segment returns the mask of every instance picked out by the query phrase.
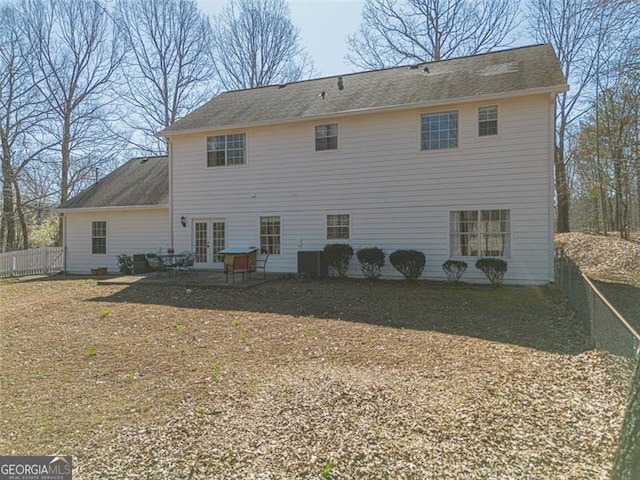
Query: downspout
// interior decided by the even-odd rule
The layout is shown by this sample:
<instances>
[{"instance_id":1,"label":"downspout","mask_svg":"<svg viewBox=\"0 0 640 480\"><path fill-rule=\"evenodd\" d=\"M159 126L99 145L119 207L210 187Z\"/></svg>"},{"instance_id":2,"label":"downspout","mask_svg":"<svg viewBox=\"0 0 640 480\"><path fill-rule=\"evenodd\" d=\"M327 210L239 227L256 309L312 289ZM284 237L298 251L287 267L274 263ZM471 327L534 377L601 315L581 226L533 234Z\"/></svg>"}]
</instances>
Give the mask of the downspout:
<instances>
[{"instance_id":1,"label":"downspout","mask_svg":"<svg viewBox=\"0 0 640 480\"><path fill-rule=\"evenodd\" d=\"M548 164L549 168L548 191L547 197L549 201L549 236L548 240L549 244L549 259L548 257L550 277L549 280L551 283L555 282L555 265L554 258L555 246L554 235L555 231L554 204L554 194L555 190L554 173L555 139L555 123L557 103L555 93L550 94L551 100L549 110L549 159Z\"/></svg>"},{"instance_id":2,"label":"downspout","mask_svg":"<svg viewBox=\"0 0 640 480\"><path fill-rule=\"evenodd\" d=\"M62 213L63 227L63 244L62 242L63 248L63 272L67 274L67 234L68 230L67 221L67 217L65 213Z\"/></svg>"},{"instance_id":3,"label":"downspout","mask_svg":"<svg viewBox=\"0 0 640 480\"><path fill-rule=\"evenodd\" d=\"M166 138L168 145L168 162L169 184L169 218L170 240L170 247L174 249L174 236L173 221L174 217L173 198L173 154L172 156L173 147L172 142L170 137Z\"/></svg>"}]
</instances>

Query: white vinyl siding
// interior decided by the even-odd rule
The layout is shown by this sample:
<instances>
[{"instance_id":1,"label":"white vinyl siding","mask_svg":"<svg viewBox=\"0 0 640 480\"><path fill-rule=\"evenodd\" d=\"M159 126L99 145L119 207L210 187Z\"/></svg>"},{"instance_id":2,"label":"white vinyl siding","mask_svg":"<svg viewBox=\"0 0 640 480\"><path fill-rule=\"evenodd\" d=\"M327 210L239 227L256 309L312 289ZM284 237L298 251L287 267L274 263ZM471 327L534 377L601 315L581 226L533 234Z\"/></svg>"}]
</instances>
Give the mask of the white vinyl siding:
<instances>
[{"instance_id":1,"label":"white vinyl siding","mask_svg":"<svg viewBox=\"0 0 640 480\"><path fill-rule=\"evenodd\" d=\"M173 209L178 218L226 218L227 246L260 246L259 218L276 211L286 228L281 231L281 256L268 260L272 272L297 272L297 251L322 249L327 242L326 214L349 212L351 221L348 243L354 247L377 246L389 254L400 247L418 249L428 255L424 278L444 279L441 264L450 257L449 221L451 211L508 209L511 214L508 283L543 283L552 280L551 256L552 194L552 139L553 97L545 94L496 101L500 115L500 134L489 141L478 137L478 108L487 103L345 116L340 119L340 154L318 156L309 140L318 121L305 121L247 129L247 156L252 160L243 169L208 169L201 164L204 138L217 133L178 135L173 138ZM425 155L418 146L421 134L420 118L423 114L457 110L460 141L456 150L434 150ZM191 244L191 231L179 226L174 229L176 251ZM463 281L487 281L482 273L470 266ZM386 278L401 278L388 264L382 272ZM361 275L355 259L348 274Z\"/></svg>"},{"instance_id":2,"label":"white vinyl siding","mask_svg":"<svg viewBox=\"0 0 640 480\"><path fill-rule=\"evenodd\" d=\"M123 253L131 255L144 253L148 251L158 252L160 250L164 252L170 247L169 226L169 216L167 208L134 210L130 209L88 212L84 211L64 213L66 256L66 268L68 272L88 274L92 268L107 267L109 273L118 273L117 256ZM92 254L92 241L88 238L91 231L93 222L106 222L108 239L105 254L97 255Z\"/></svg>"}]
</instances>

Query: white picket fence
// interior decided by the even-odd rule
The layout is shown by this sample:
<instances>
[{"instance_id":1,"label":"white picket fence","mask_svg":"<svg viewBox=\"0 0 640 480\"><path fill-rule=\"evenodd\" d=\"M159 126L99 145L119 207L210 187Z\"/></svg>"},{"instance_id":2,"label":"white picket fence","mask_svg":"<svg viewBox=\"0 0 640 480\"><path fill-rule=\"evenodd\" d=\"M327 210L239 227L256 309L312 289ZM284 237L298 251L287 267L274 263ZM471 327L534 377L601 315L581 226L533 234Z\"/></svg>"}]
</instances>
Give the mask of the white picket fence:
<instances>
[{"instance_id":1,"label":"white picket fence","mask_svg":"<svg viewBox=\"0 0 640 480\"><path fill-rule=\"evenodd\" d=\"M64 247L43 247L42 248L14 251L0 254L0 278L7 278L7 277L60 272L64 267Z\"/></svg>"}]
</instances>

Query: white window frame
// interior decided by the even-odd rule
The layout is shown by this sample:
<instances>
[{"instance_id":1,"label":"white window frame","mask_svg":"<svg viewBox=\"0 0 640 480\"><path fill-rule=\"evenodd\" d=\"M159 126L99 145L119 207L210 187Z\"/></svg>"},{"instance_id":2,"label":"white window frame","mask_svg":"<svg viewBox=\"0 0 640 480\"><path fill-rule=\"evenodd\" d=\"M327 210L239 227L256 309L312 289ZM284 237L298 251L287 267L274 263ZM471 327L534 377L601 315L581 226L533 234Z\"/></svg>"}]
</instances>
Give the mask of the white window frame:
<instances>
[{"instance_id":1,"label":"white window frame","mask_svg":"<svg viewBox=\"0 0 640 480\"><path fill-rule=\"evenodd\" d=\"M327 214L325 218L325 231L326 239L330 241L336 241L349 240L351 237L351 215L348 213L333 213L331 214ZM342 229L346 228L347 233L347 237L341 236L330 236L330 228L335 229ZM340 220L344 220L344 217L346 217L346 224L340 222Z\"/></svg>"},{"instance_id":2,"label":"white window frame","mask_svg":"<svg viewBox=\"0 0 640 480\"><path fill-rule=\"evenodd\" d=\"M107 253L108 244L107 240L108 236L108 228L106 220L92 220L91 223L91 255L106 255ZM94 240L100 240L104 240L104 252L96 252L95 247ZM96 235L96 228L95 228L98 223L104 224L104 231L103 235Z\"/></svg>"},{"instance_id":3,"label":"white window frame","mask_svg":"<svg viewBox=\"0 0 640 480\"><path fill-rule=\"evenodd\" d=\"M208 168L223 167L235 167L247 165L247 136L245 132L238 132L234 133L206 136L206 164ZM229 163L231 152L242 152L242 163ZM213 164L210 160L210 154L219 152L224 152L224 164L218 164L214 154ZM229 148L229 143L237 141L234 137L242 137L242 148ZM216 143L216 139L224 139L224 149L220 148L215 148ZM214 143L214 148L210 148L210 142Z\"/></svg>"},{"instance_id":4,"label":"white window frame","mask_svg":"<svg viewBox=\"0 0 640 480\"><path fill-rule=\"evenodd\" d=\"M482 138L487 137L496 137L499 133L499 109L497 105L486 105L478 107L477 112L477 133L478 137ZM495 122L495 133L482 133L482 128L483 123ZM482 118L482 111L488 109L495 109L495 119L490 119Z\"/></svg>"},{"instance_id":5,"label":"white window frame","mask_svg":"<svg viewBox=\"0 0 640 480\"><path fill-rule=\"evenodd\" d=\"M419 121L420 121L419 130L420 133L419 138L420 151L425 152L441 152L454 151L460 149L461 141L460 135L461 131L460 124L460 110L449 110L447 111L441 111L421 113ZM455 146L447 146L427 147L425 143L425 135L429 132L425 130L424 119L429 117L446 116L455 115L456 120L455 131ZM437 139L438 143L446 140ZM442 132L446 130L438 130L438 132ZM452 131L451 129L446 131Z\"/></svg>"},{"instance_id":6,"label":"white window frame","mask_svg":"<svg viewBox=\"0 0 640 480\"><path fill-rule=\"evenodd\" d=\"M278 215L261 215L259 218L259 238L260 254L281 255L282 253L282 218ZM267 232L263 233L263 221L268 219L277 219L277 227L278 231L277 233ZM263 238L277 238L277 242L266 242L263 246Z\"/></svg>"},{"instance_id":7,"label":"white window frame","mask_svg":"<svg viewBox=\"0 0 640 480\"><path fill-rule=\"evenodd\" d=\"M339 133L340 129L338 123L328 123L322 124L314 125L314 147L316 152L320 152L335 151L339 149ZM318 148L318 140L323 140L327 141L335 137L335 147L333 148L325 147L327 148ZM318 129L320 128L335 127L335 135L318 135Z\"/></svg>"},{"instance_id":8,"label":"white window frame","mask_svg":"<svg viewBox=\"0 0 640 480\"><path fill-rule=\"evenodd\" d=\"M509 259L511 255L512 231L512 220L511 209L505 208L484 208L480 209L461 209L449 211L449 253L452 258L484 258L489 257L496 258ZM454 215L462 213L469 214L475 214L475 221L466 220L467 225L475 227L473 230L459 231L461 220L459 219L454 222ZM471 254L466 255L461 252L463 248L460 240L463 235L467 235L474 238L475 245L471 244ZM496 251L488 251L487 248L492 237L496 237L503 248L503 254L492 254ZM487 224L496 223L501 224L506 221L506 229L498 228L499 229L492 228L486 230ZM490 218L482 219L487 213ZM498 218L491 218L496 214Z\"/></svg>"}]
</instances>

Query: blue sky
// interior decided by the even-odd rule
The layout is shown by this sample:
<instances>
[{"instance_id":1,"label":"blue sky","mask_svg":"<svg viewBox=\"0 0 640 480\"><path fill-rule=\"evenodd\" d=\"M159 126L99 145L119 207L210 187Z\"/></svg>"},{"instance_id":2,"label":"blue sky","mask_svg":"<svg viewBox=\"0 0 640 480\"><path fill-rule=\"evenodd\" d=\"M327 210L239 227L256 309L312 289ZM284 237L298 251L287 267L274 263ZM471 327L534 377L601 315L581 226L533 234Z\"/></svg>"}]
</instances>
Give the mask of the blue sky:
<instances>
[{"instance_id":1,"label":"blue sky","mask_svg":"<svg viewBox=\"0 0 640 480\"><path fill-rule=\"evenodd\" d=\"M313 77L328 76L351 72L355 69L348 65L345 59L347 52L347 36L356 32L360 24L361 12L364 1L346 0L287 0L291 13L292 22L300 29L302 43L313 60L316 73ZM198 0L198 4L203 12L210 15L218 13L228 1L225 0Z\"/></svg>"}]
</instances>

